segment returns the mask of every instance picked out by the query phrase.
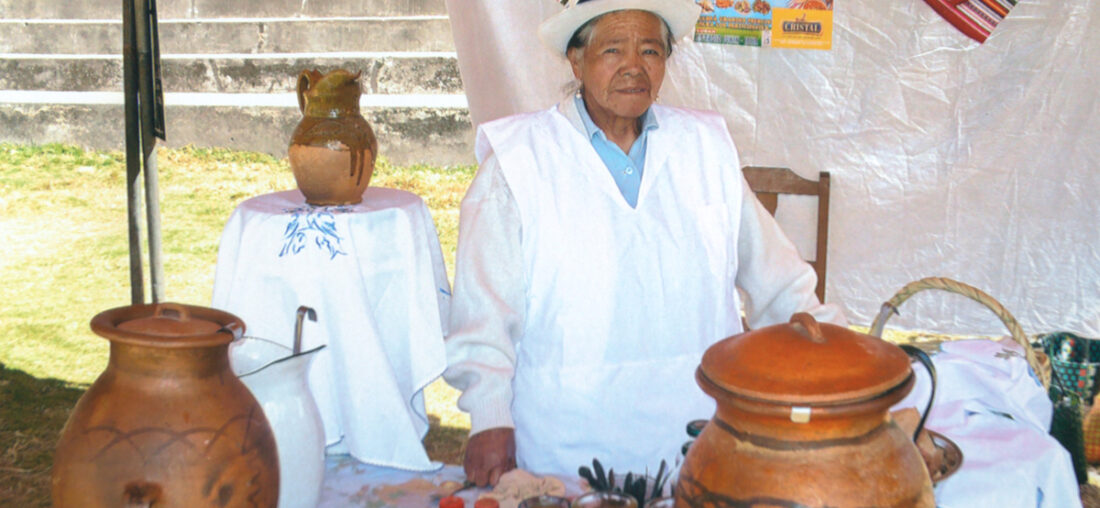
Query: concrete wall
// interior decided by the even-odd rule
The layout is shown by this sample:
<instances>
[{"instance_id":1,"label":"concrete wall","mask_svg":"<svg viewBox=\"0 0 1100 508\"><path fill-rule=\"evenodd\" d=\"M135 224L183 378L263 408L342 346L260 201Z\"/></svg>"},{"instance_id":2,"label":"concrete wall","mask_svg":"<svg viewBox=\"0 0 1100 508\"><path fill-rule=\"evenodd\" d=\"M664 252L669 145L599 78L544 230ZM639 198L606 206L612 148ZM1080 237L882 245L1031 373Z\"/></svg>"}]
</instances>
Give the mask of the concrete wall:
<instances>
[{"instance_id":1,"label":"concrete wall","mask_svg":"<svg viewBox=\"0 0 1100 508\"><path fill-rule=\"evenodd\" d=\"M295 92L300 70L342 68L362 72L363 112L379 138L381 154L398 163L472 164L472 131L443 0L225 1L224 0L158 1L159 26L168 146L193 145L255 150L285 156L286 145L300 117ZM93 0L82 2L0 0L0 140L28 143L69 142L95 148L121 148L124 143L121 1Z\"/></svg>"}]
</instances>

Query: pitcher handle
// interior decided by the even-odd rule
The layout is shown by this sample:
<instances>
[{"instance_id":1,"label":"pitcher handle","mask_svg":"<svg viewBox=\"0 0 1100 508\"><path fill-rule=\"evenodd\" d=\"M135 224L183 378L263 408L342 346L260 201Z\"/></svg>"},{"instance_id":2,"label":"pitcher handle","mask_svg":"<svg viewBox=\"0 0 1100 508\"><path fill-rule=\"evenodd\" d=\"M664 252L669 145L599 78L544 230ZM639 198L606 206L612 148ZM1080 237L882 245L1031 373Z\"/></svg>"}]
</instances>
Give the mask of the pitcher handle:
<instances>
[{"instance_id":1,"label":"pitcher handle","mask_svg":"<svg viewBox=\"0 0 1100 508\"><path fill-rule=\"evenodd\" d=\"M914 443L916 441L924 427L927 418L934 402L937 382L936 370L929 355L919 348L908 344L899 345L910 357L920 362L926 369L929 373L931 382L931 391L927 405L921 416L913 436Z\"/></svg>"},{"instance_id":2,"label":"pitcher handle","mask_svg":"<svg viewBox=\"0 0 1100 508\"><path fill-rule=\"evenodd\" d=\"M305 113L306 103L305 93L309 90L312 85L311 80L311 73L307 70L302 70L299 76L297 87L297 95L300 112L304 114Z\"/></svg>"}]
</instances>

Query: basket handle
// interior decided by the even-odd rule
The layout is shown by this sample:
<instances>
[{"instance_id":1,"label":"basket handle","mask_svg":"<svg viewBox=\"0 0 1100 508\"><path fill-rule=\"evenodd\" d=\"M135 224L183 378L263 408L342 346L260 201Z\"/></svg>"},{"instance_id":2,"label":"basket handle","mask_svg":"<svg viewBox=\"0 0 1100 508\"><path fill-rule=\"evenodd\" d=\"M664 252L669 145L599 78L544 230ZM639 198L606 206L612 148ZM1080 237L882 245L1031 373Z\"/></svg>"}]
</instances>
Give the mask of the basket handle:
<instances>
[{"instance_id":1,"label":"basket handle","mask_svg":"<svg viewBox=\"0 0 1100 508\"><path fill-rule=\"evenodd\" d=\"M1050 382L1050 373L1043 369L1037 357L1018 322L1000 303L984 292L972 286L951 279L939 277L930 277L909 283L905 286L883 305L871 326L869 334L881 338L885 324L890 315L898 313L897 309L900 304L919 291L926 289L938 289L962 295L986 306L1001 320L1008 329L1013 340L1023 347L1027 362L1039 379L1044 389L1049 390Z\"/></svg>"}]
</instances>

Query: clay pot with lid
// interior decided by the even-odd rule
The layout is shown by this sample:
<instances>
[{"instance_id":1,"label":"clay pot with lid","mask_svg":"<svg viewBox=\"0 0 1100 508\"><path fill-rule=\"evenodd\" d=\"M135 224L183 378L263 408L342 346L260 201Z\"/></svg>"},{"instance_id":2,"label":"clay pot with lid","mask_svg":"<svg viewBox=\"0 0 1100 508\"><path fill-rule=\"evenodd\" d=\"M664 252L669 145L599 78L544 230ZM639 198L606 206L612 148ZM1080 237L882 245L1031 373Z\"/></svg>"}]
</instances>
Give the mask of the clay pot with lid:
<instances>
[{"instance_id":1,"label":"clay pot with lid","mask_svg":"<svg viewBox=\"0 0 1100 508\"><path fill-rule=\"evenodd\" d=\"M76 404L57 444L52 472L52 499L54 508L78 507L83 508L146 506L192 508L275 507L279 490L279 473L275 439L260 405L229 367L228 344L243 333L244 324L232 314L204 307L165 303L114 308L96 315L91 322L93 332L111 341L108 366Z\"/></svg>"},{"instance_id":2,"label":"clay pot with lid","mask_svg":"<svg viewBox=\"0 0 1100 508\"><path fill-rule=\"evenodd\" d=\"M693 507L776 506L824 507L934 507L932 482L911 434L902 430L889 415L890 408L912 390L915 380L908 352L890 343L834 325L816 322L810 314L796 314L789 323L759 329L719 341L707 350L696 373L697 384L718 403L716 413L687 452L676 487L676 506ZM926 355L920 361L931 368Z\"/></svg>"},{"instance_id":3,"label":"clay pot with lid","mask_svg":"<svg viewBox=\"0 0 1100 508\"><path fill-rule=\"evenodd\" d=\"M309 204L317 206L357 204L361 202L364 191L368 186L373 172L378 151L377 141L371 127L361 114L359 104L361 93L359 73L352 74L342 68L325 74L312 70L304 70L299 75L297 95L303 117L293 133L288 150L288 157L297 185Z\"/></svg>"}]
</instances>

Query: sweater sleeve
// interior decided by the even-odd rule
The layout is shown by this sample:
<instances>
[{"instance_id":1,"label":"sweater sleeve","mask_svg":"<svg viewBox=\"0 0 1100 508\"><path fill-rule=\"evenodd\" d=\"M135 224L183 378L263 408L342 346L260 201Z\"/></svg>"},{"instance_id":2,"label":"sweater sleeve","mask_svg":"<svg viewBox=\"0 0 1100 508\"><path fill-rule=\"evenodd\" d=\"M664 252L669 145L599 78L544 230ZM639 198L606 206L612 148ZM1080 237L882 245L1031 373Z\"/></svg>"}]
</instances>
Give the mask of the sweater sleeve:
<instances>
[{"instance_id":1,"label":"sweater sleeve","mask_svg":"<svg viewBox=\"0 0 1100 508\"><path fill-rule=\"evenodd\" d=\"M735 281L744 296L747 322L752 329L789 321L792 314L799 312L808 312L818 320L848 326L840 306L820 303L815 293L817 277L811 266L801 258L795 246L784 234L775 220L764 208L741 175L742 183L742 200L737 252L739 266Z\"/></svg>"},{"instance_id":2,"label":"sweater sleeve","mask_svg":"<svg viewBox=\"0 0 1100 508\"><path fill-rule=\"evenodd\" d=\"M523 279L519 211L494 154L488 153L461 203L453 298L451 305L450 332L446 340L448 366L443 379L462 392L457 406L471 415L471 435L490 428L514 426L511 415L512 381L516 361L515 346L523 329L525 317L525 292Z\"/></svg>"}]
</instances>

